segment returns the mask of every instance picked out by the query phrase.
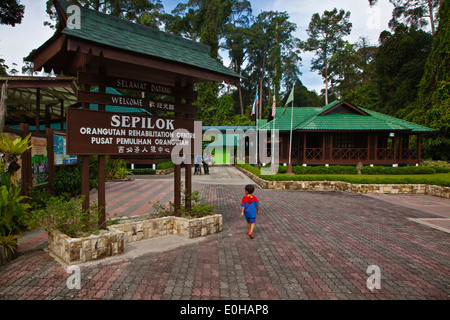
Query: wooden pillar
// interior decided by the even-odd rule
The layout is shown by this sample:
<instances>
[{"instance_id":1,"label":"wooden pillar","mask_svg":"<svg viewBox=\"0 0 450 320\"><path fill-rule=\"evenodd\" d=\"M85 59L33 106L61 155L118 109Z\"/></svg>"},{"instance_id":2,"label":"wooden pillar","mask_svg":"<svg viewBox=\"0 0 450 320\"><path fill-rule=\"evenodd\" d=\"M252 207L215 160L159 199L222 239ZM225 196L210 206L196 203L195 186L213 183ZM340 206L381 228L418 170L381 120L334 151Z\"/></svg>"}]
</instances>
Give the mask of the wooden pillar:
<instances>
[{"instance_id":1,"label":"wooden pillar","mask_svg":"<svg viewBox=\"0 0 450 320\"><path fill-rule=\"evenodd\" d=\"M324 133L322 133L322 162L325 163L325 158L326 142L326 134Z\"/></svg>"},{"instance_id":2,"label":"wooden pillar","mask_svg":"<svg viewBox=\"0 0 450 320\"><path fill-rule=\"evenodd\" d=\"M306 163L306 155L307 143L306 136L307 136L306 132L304 133L303 134L303 163Z\"/></svg>"},{"instance_id":3,"label":"wooden pillar","mask_svg":"<svg viewBox=\"0 0 450 320\"><path fill-rule=\"evenodd\" d=\"M416 147L417 149L417 163L420 164L421 160L421 142L422 138L421 135L418 134L417 137Z\"/></svg>"},{"instance_id":4,"label":"wooden pillar","mask_svg":"<svg viewBox=\"0 0 450 320\"><path fill-rule=\"evenodd\" d=\"M36 129L35 127L35 132L39 132L40 126L40 113L41 95L40 88L37 88L36 91L36 118L35 123Z\"/></svg>"},{"instance_id":5,"label":"wooden pillar","mask_svg":"<svg viewBox=\"0 0 450 320\"><path fill-rule=\"evenodd\" d=\"M80 156L82 163L81 171L82 185L82 194L84 197L84 199L82 207L83 210L88 210L90 205L90 198L89 194L90 190L89 181L89 156ZM90 85L85 84L81 87L86 91L90 91ZM83 103L82 106L83 109L90 109L90 104L88 103Z\"/></svg>"},{"instance_id":6,"label":"wooden pillar","mask_svg":"<svg viewBox=\"0 0 450 320\"><path fill-rule=\"evenodd\" d=\"M189 164L185 164L185 198L185 204L187 209L190 210L192 207L191 197L192 193L192 165L190 162ZM188 156L191 157L191 155Z\"/></svg>"},{"instance_id":7,"label":"wooden pillar","mask_svg":"<svg viewBox=\"0 0 450 320\"><path fill-rule=\"evenodd\" d=\"M192 159L193 149L194 143L193 143L190 154L184 155L188 163L187 164L185 160L185 203L187 209L191 211L192 205L191 199L192 191ZM192 99L186 99L186 104L190 104L192 103ZM191 86L190 84L186 86L187 89L192 90L192 84ZM186 117L191 119L191 115L187 115ZM196 139L201 139L201 137L200 137Z\"/></svg>"},{"instance_id":8,"label":"wooden pillar","mask_svg":"<svg viewBox=\"0 0 450 320\"><path fill-rule=\"evenodd\" d=\"M60 103L60 130L63 131L64 129L64 100L61 100Z\"/></svg>"},{"instance_id":9,"label":"wooden pillar","mask_svg":"<svg viewBox=\"0 0 450 320\"><path fill-rule=\"evenodd\" d=\"M100 211L99 224L101 229L106 229L106 169L105 167L106 159L104 155L98 155L98 164L97 162L98 168L98 204ZM106 93L106 86L99 86L99 93ZM107 107L103 104L99 104L98 109L100 111L105 111ZM99 72L101 76L102 75L106 75L106 70L102 67Z\"/></svg>"},{"instance_id":10,"label":"wooden pillar","mask_svg":"<svg viewBox=\"0 0 450 320\"><path fill-rule=\"evenodd\" d=\"M48 185L49 183L48 189L50 194L54 196L54 191L53 189L52 182L54 178L55 171L54 160L54 129L48 128L46 128L47 140L47 144L48 166Z\"/></svg>"},{"instance_id":11,"label":"wooden pillar","mask_svg":"<svg viewBox=\"0 0 450 320\"><path fill-rule=\"evenodd\" d=\"M22 178L22 194L29 197L30 195L30 189L32 186L32 174L31 153L31 149L26 150L21 156L22 162L21 168ZM24 123L20 123L20 129L22 133L22 137L26 137L30 132L29 131L29 125Z\"/></svg>"},{"instance_id":12,"label":"wooden pillar","mask_svg":"<svg viewBox=\"0 0 450 320\"><path fill-rule=\"evenodd\" d=\"M174 178L174 215L177 216L181 207L181 164L177 164L179 165L175 165Z\"/></svg>"}]
</instances>

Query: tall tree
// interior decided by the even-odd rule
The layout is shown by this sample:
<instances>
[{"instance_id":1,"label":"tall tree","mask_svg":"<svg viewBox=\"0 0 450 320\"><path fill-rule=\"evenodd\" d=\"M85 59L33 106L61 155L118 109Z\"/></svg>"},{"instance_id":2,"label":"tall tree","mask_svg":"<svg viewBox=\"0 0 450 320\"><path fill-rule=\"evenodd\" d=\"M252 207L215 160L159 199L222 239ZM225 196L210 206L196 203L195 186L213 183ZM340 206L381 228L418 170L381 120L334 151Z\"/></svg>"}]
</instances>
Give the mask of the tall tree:
<instances>
[{"instance_id":1,"label":"tall tree","mask_svg":"<svg viewBox=\"0 0 450 320\"><path fill-rule=\"evenodd\" d=\"M350 96L355 89L365 84L373 79L373 68L371 62L373 61L376 50L376 46L371 46L366 39L362 37L354 44L345 41L343 46L329 59L329 73L331 84L331 90L337 93L341 98L346 98Z\"/></svg>"},{"instance_id":2,"label":"tall tree","mask_svg":"<svg viewBox=\"0 0 450 320\"><path fill-rule=\"evenodd\" d=\"M233 19L224 27L224 35L225 41L220 45L226 50L228 50L228 54L231 61L230 66L236 73L241 74L242 72L242 67L247 57L247 51L249 43L248 30L250 24L251 12L251 8L246 8L248 9L240 14L233 15ZM241 115L244 115L244 108L242 92L242 87L239 85L238 90L240 111Z\"/></svg>"},{"instance_id":3,"label":"tall tree","mask_svg":"<svg viewBox=\"0 0 450 320\"><path fill-rule=\"evenodd\" d=\"M399 25L393 34L387 31L382 32L379 39L380 45L375 56L375 69L378 88L378 93L381 99L382 107L379 111L390 115L402 118L409 114L417 97L418 91L417 87L420 82L424 72L425 62L432 47L433 36L425 31L407 27L404 25Z\"/></svg>"},{"instance_id":4,"label":"tall tree","mask_svg":"<svg viewBox=\"0 0 450 320\"><path fill-rule=\"evenodd\" d=\"M271 98L275 94L280 101L279 94L281 85L288 83L291 87L300 74L299 66L301 61L300 55L299 44L300 40L294 37L293 33L296 29L296 24L289 21L289 16L287 12L278 12L271 11L260 13L249 30L249 39L248 56L249 62L245 72L248 78L252 81L259 81L260 107L259 117L263 117L262 105ZM251 90L256 91L255 85L253 82Z\"/></svg>"},{"instance_id":5,"label":"tall tree","mask_svg":"<svg viewBox=\"0 0 450 320\"><path fill-rule=\"evenodd\" d=\"M325 86L325 103L328 104L329 61L329 60L344 44L343 37L349 35L353 24L349 22L350 13L343 10L338 11L335 7L332 11L324 11L321 17L317 12L312 17L307 32L309 38L301 44L301 48L306 51L316 51L316 58L312 60L312 64L311 71L317 71L324 78Z\"/></svg>"},{"instance_id":6,"label":"tall tree","mask_svg":"<svg viewBox=\"0 0 450 320\"><path fill-rule=\"evenodd\" d=\"M2 0L0 3L0 24L10 25L14 27L16 24L20 24L23 18L24 14L25 6L20 4L20 0Z\"/></svg>"},{"instance_id":7,"label":"tall tree","mask_svg":"<svg viewBox=\"0 0 450 320\"><path fill-rule=\"evenodd\" d=\"M439 12L440 20L433 42L432 50L427 59L423 76L420 82L417 102L416 107L410 117L417 122L438 130L438 132L424 142L424 150L427 155L437 159L450 160L450 54L450 4L447 0L441 7Z\"/></svg>"},{"instance_id":8,"label":"tall tree","mask_svg":"<svg viewBox=\"0 0 450 320\"><path fill-rule=\"evenodd\" d=\"M389 0L394 7L392 14L392 18L389 23L389 26L393 31L399 24L404 23L412 27L421 28L429 24L431 27L432 34L434 35L437 24L436 16L439 9L445 0ZM371 6L376 4L379 0L368 0Z\"/></svg>"},{"instance_id":9,"label":"tall tree","mask_svg":"<svg viewBox=\"0 0 450 320\"><path fill-rule=\"evenodd\" d=\"M202 43L209 45L212 48L210 53L213 58L219 59L219 43L225 32L225 26L237 16L251 14L251 3L247 0L190 0L186 3L179 3L176 8L172 11L173 17L167 21L167 30L172 33L187 37L194 40L198 40Z\"/></svg>"}]
</instances>

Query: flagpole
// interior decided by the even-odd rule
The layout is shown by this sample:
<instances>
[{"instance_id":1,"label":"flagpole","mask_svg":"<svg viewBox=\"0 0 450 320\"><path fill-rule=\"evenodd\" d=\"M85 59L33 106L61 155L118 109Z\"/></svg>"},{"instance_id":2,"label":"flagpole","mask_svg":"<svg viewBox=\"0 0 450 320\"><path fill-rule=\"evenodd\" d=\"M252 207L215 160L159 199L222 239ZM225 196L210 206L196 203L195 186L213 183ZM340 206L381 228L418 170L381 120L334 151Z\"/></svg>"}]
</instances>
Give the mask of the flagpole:
<instances>
[{"instance_id":1,"label":"flagpole","mask_svg":"<svg viewBox=\"0 0 450 320\"><path fill-rule=\"evenodd\" d=\"M290 137L289 154L289 161L287 170L287 174L291 174L293 173L292 170L291 156L292 154L292 136L293 118L293 106L294 100L292 100L291 111L291 118L290 133ZM294 88L293 89L294 91Z\"/></svg>"},{"instance_id":2,"label":"flagpole","mask_svg":"<svg viewBox=\"0 0 450 320\"><path fill-rule=\"evenodd\" d=\"M276 116L276 102L275 91L274 93L274 99L273 103L274 105L275 103L275 108L273 104L273 106L275 112L272 112L273 118L273 126L271 143L272 161L271 165L275 165L275 158L274 154L275 154L274 146L275 140L274 142L275 136L275 132Z\"/></svg>"},{"instance_id":3,"label":"flagpole","mask_svg":"<svg viewBox=\"0 0 450 320\"><path fill-rule=\"evenodd\" d=\"M256 104L255 108L256 112L256 168L259 168L258 155L259 144L258 143L258 110L259 108ZM259 95L259 87L257 84L257 95Z\"/></svg>"}]
</instances>

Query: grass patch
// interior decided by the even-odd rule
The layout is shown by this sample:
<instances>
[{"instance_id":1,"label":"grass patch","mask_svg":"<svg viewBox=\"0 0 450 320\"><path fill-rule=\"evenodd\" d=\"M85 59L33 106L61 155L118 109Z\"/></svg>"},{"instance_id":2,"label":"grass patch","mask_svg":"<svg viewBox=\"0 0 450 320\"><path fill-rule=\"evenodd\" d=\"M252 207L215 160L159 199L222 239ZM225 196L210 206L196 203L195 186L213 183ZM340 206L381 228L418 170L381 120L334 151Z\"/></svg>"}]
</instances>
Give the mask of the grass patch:
<instances>
[{"instance_id":1,"label":"grass patch","mask_svg":"<svg viewBox=\"0 0 450 320\"><path fill-rule=\"evenodd\" d=\"M354 174L297 174L291 175L280 173L273 175L261 175L260 170L248 164L238 165L263 179L270 181L340 181L355 184L425 184L442 186L446 187L450 187L450 173L420 174L360 174L362 175Z\"/></svg>"}]
</instances>

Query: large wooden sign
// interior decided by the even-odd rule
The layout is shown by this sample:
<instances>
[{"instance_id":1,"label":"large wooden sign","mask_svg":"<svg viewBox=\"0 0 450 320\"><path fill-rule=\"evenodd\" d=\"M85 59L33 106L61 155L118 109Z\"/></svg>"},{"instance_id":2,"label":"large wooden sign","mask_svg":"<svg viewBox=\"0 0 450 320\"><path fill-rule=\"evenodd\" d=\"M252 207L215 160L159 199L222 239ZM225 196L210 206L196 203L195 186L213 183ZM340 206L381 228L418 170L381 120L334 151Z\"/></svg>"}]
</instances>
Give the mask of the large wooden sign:
<instances>
[{"instance_id":1,"label":"large wooden sign","mask_svg":"<svg viewBox=\"0 0 450 320\"><path fill-rule=\"evenodd\" d=\"M118 113L80 109L68 108L67 113L67 154L86 155L121 155L147 157L166 157L171 155L173 147L177 145L191 149L195 138L194 127L195 121L190 119L172 118L126 113Z\"/></svg>"}]
</instances>

